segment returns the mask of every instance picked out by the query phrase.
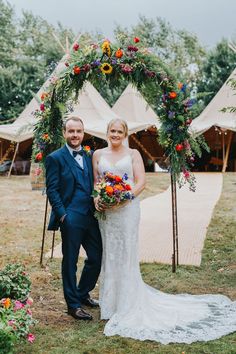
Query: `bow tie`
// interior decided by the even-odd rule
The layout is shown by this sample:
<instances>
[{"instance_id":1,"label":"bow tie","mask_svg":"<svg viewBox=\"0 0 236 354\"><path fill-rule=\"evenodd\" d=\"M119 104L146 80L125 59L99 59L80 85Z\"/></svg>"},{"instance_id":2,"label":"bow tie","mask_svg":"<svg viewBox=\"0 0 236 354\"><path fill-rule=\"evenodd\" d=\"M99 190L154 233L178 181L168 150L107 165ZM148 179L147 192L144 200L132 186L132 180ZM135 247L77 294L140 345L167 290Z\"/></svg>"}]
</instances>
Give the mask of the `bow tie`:
<instances>
[{"instance_id":1,"label":"bow tie","mask_svg":"<svg viewBox=\"0 0 236 354\"><path fill-rule=\"evenodd\" d=\"M82 149L77 151L75 150L73 150L72 154L73 152L73 157L75 158L78 154L82 156L83 156L83 152L84 153Z\"/></svg>"}]
</instances>

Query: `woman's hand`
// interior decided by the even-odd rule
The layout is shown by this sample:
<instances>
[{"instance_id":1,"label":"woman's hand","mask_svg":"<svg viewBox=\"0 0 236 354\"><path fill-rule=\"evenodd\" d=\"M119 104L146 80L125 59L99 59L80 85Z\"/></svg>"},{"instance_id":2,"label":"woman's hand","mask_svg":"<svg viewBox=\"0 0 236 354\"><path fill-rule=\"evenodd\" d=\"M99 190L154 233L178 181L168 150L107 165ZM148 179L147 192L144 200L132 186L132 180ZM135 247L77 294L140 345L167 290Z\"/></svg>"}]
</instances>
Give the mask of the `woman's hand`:
<instances>
[{"instance_id":1,"label":"woman's hand","mask_svg":"<svg viewBox=\"0 0 236 354\"><path fill-rule=\"evenodd\" d=\"M103 202L102 201L100 197L101 196L98 196L94 198L94 204L97 211L101 211L100 212L105 210L109 208L109 206Z\"/></svg>"}]
</instances>

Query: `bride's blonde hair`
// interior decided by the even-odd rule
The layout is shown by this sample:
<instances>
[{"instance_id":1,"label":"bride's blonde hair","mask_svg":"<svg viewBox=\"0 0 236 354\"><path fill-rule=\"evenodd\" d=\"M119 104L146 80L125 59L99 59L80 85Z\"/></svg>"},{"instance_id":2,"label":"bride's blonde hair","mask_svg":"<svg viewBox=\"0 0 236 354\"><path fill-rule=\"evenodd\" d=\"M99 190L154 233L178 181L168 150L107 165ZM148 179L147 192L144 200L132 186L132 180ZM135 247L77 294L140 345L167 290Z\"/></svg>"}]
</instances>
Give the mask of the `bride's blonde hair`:
<instances>
[{"instance_id":1,"label":"bride's blonde hair","mask_svg":"<svg viewBox=\"0 0 236 354\"><path fill-rule=\"evenodd\" d=\"M128 135L128 126L125 120L118 118L114 118L116 119L113 119L108 123L107 128L107 134L109 133L109 129L110 130L112 125L116 123L120 123L124 130L125 137L129 136Z\"/></svg>"}]
</instances>

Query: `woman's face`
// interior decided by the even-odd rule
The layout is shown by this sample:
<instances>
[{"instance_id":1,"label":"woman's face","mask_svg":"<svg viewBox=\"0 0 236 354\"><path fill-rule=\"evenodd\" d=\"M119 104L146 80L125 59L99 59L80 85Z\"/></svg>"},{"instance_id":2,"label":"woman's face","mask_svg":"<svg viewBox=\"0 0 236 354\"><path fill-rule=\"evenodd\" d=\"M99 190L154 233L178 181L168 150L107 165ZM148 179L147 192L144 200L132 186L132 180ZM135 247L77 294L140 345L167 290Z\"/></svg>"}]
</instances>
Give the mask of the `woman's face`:
<instances>
[{"instance_id":1,"label":"woman's face","mask_svg":"<svg viewBox=\"0 0 236 354\"><path fill-rule=\"evenodd\" d=\"M114 122L110 127L108 131L107 137L110 143L114 146L121 145L126 136L125 135L125 130L121 123L119 122Z\"/></svg>"}]
</instances>

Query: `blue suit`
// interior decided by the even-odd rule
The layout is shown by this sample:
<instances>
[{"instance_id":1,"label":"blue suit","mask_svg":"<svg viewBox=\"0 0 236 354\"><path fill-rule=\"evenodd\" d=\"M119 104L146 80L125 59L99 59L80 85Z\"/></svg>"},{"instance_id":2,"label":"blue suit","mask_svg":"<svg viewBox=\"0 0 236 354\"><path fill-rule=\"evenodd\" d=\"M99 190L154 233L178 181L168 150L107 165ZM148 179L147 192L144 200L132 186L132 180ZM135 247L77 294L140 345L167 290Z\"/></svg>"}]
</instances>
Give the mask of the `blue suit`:
<instances>
[{"instance_id":1,"label":"blue suit","mask_svg":"<svg viewBox=\"0 0 236 354\"><path fill-rule=\"evenodd\" d=\"M101 237L97 221L94 216L94 205L91 195L93 188L93 177L91 156L84 154L83 159L84 166L83 170L71 154L66 146L65 146L47 156L46 161L46 178L47 194L52 208L48 228L50 230L56 230L60 228L62 239L62 251L63 255L62 266L62 275L64 295L68 308L74 308L81 307L81 302L89 296L89 292L95 287L100 271L101 266L102 248ZM76 275L79 252L81 244L87 255L78 286ZM63 222L60 222L61 217L66 214Z\"/></svg>"}]
</instances>

